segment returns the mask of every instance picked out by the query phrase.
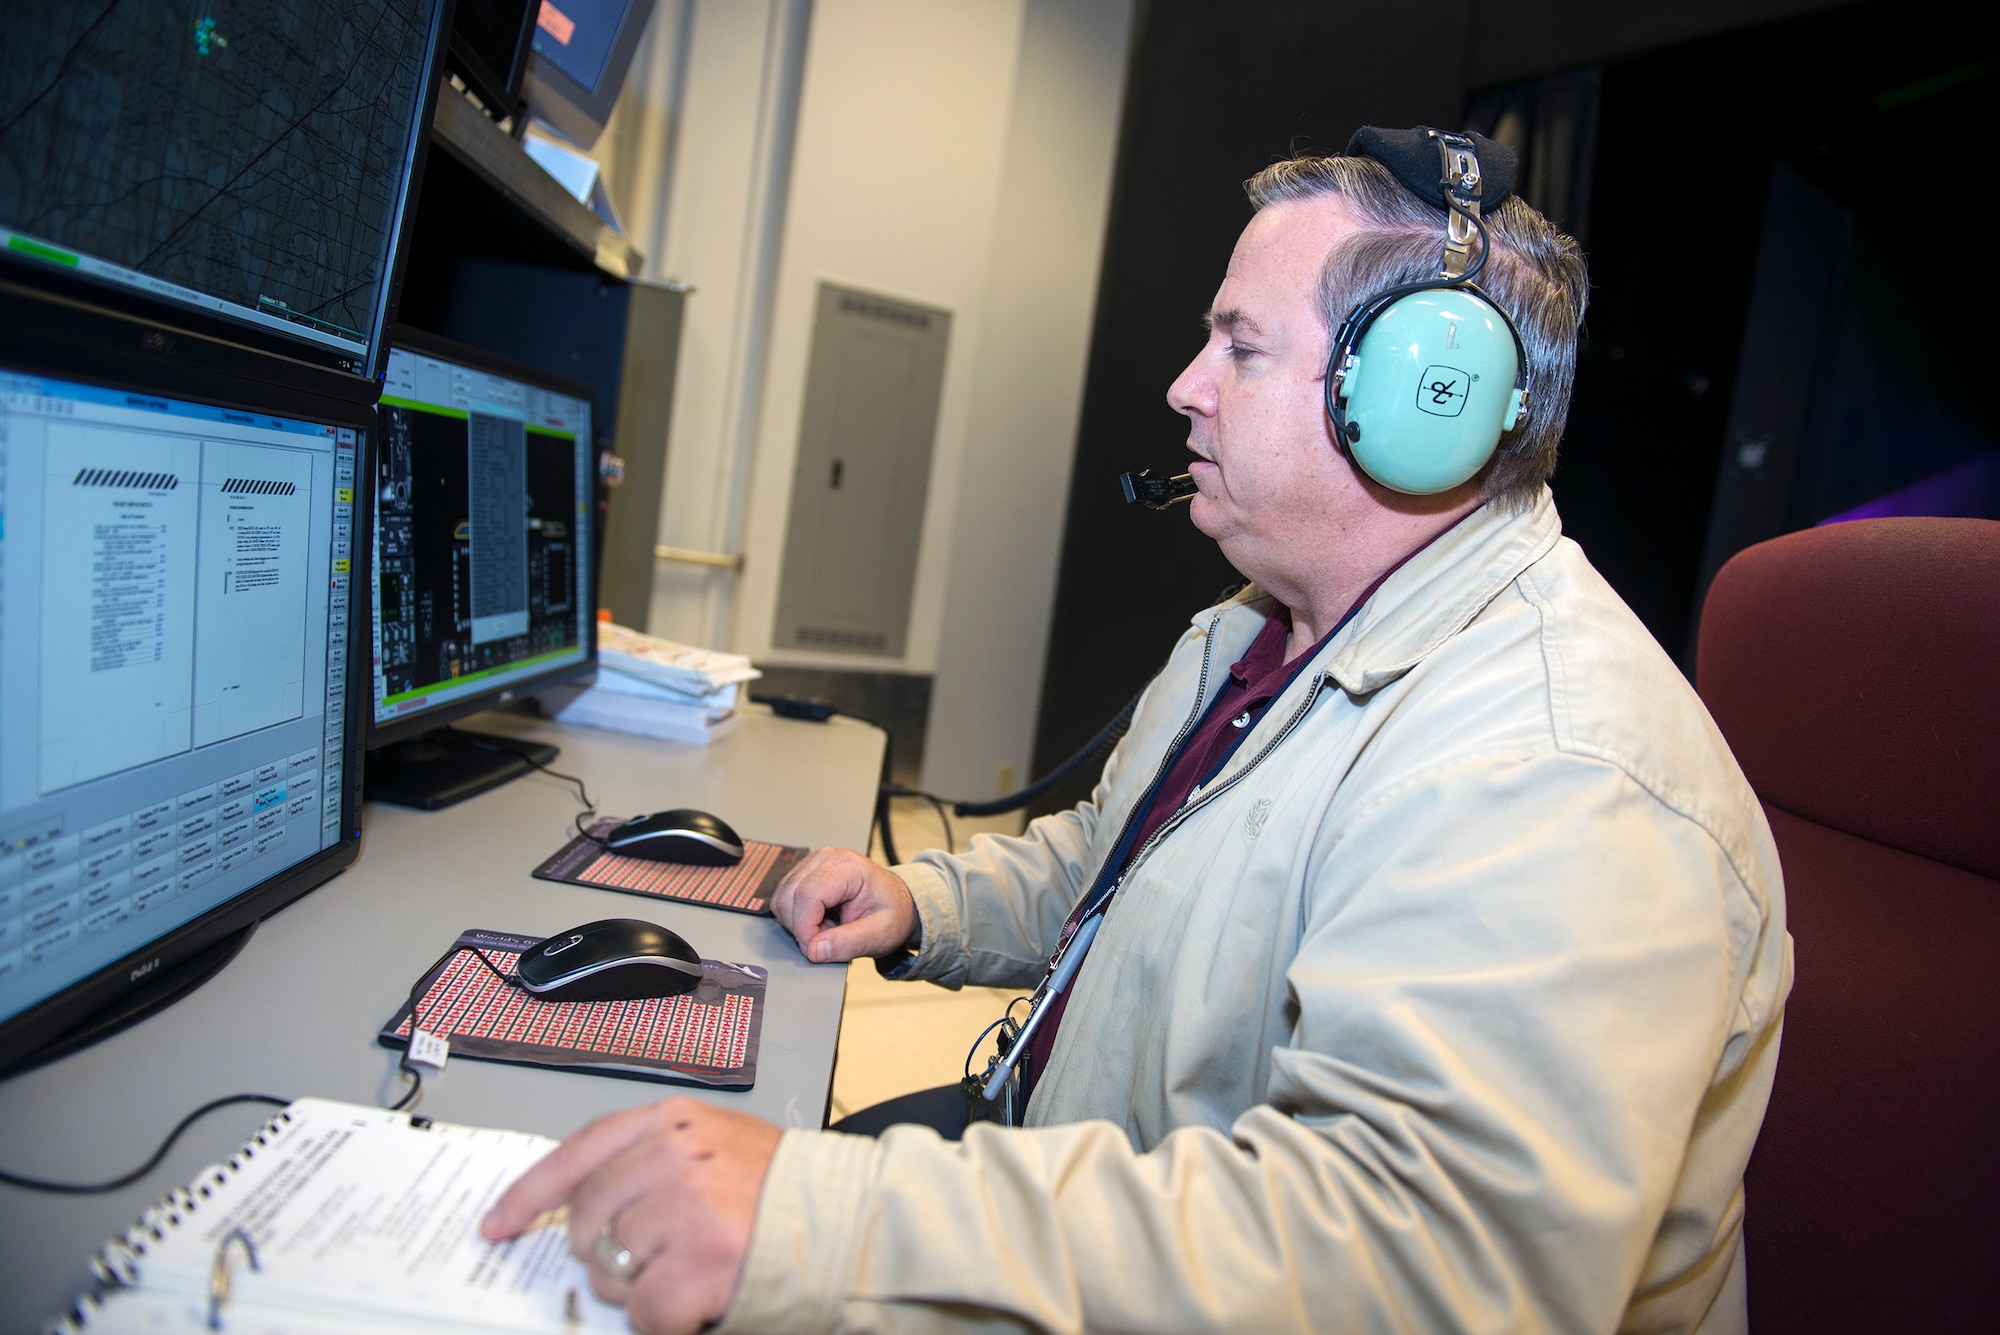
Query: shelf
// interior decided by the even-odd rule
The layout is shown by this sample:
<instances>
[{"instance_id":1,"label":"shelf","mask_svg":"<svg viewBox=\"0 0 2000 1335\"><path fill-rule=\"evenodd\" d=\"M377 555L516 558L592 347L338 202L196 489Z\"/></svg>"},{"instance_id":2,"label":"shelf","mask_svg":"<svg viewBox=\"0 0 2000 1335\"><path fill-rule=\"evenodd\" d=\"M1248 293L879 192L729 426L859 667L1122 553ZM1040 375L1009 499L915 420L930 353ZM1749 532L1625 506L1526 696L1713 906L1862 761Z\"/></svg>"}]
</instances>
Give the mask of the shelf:
<instances>
[{"instance_id":1,"label":"shelf","mask_svg":"<svg viewBox=\"0 0 2000 1335\"><path fill-rule=\"evenodd\" d=\"M638 277L643 256L588 208L574 199L509 136L463 97L447 86L439 98L432 133L433 140L493 188L607 274L628 280Z\"/></svg>"}]
</instances>

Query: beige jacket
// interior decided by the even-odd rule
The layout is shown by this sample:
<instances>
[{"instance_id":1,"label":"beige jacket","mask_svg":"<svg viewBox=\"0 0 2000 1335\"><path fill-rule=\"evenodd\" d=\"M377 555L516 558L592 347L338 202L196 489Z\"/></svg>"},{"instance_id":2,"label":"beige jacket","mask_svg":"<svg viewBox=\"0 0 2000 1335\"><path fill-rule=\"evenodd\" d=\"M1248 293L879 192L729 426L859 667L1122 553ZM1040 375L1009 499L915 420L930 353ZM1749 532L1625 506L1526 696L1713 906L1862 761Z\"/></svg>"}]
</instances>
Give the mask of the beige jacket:
<instances>
[{"instance_id":1,"label":"beige jacket","mask_svg":"<svg viewBox=\"0 0 2000 1335\"><path fill-rule=\"evenodd\" d=\"M907 1126L873 1139L788 1132L772 1164L728 1331L938 1330L1297 1331L1740 1331L1742 1176L1768 1097L1790 969L1777 857L1759 805L1683 676L1569 541L1546 493L1526 514L1480 510L1396 572L1266 712L1223 771L1138 852L1083 969L1023 1131L975 1126L960 1146ZM1070 907L1089 884L1167 753L1254 638L1269 602L1253 590L1198 617L1147 694L1090 802L954 857L927 855L899 869L920 907L924 946L902 972L944 983L1031 987Z\"/></svg>"}]
</instances>

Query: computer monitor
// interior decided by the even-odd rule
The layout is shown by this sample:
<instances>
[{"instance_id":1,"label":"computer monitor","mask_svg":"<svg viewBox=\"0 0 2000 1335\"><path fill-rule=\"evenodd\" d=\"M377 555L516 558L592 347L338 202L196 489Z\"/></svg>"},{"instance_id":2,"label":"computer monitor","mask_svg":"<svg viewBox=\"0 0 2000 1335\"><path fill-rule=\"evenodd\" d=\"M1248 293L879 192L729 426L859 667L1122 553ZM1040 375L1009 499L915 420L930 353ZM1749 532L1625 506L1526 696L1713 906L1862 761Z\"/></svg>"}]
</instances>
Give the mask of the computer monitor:
<instances>
[{"instance_id":1,"label":"computer monitor","mask_svg":"<svg viewBox=\"0 0 2000 1335\"><path fill-rule=\"evenodd\" d=\"M497 121L515 116L520 110L540 0L458 0L454 6L447 61Z\"/></svg>"},{"instance_id":2,"label":"computer monitor","mask_svg":"<svg viewBox=\"0 0 2000 1335\"><path fill-rule=\"evenodd\" d=\"M583 150L592 147L605 127L653 10L655 0L541 0L527 77L526 96L530 111Z\"/></svg>"},{"instance_id":3,"label":"computer monitor","mask_svg":"<svg viewBox=\"0 0 2000 1335\"><path fill-rule=\"evenodd\" d=\"M591 564L595 455L590 387L413 330L396 331L378 412L380 445L373 480L372 706L368 731L367 795L375 799L432 809L482 792L554 756L551 746L526 747L443 726L454 720L596 670L596 616Z\"/></svg>"},{"instance_id":4,"label":"computer monitor","mask_svg":"<svg viewBox=\"0 0 2000 1335\"><path fill-rule=\"evenodd\" d=\"M23 351L19 326L0 341L0 1070L65 1050L165 1002L224 963L252 925L346 866L358 851L360 691L356 530L367 500L358 485L369 455L367 410L249 387L228 397L104 379L99 362L58 369ZM11 291L0 320L97 321L60 305L38 307Z\"/></svg>"},{"instance_id":5,"label":"computer monitor","mask_svg":"<svg viewBox=\"0 0 2000 1335\"><path fill-rule=\"evenodd\" d=\"M352 377L371 398L397 293L399 262L434 107L444 6L440 0L271 0L222 8L146 3L80 5L32 0L8 7L0 49L0 272L25 283L231 340ZM288 366L275 362L269 374L282 380Z\"/></svg>"}]
</instances>

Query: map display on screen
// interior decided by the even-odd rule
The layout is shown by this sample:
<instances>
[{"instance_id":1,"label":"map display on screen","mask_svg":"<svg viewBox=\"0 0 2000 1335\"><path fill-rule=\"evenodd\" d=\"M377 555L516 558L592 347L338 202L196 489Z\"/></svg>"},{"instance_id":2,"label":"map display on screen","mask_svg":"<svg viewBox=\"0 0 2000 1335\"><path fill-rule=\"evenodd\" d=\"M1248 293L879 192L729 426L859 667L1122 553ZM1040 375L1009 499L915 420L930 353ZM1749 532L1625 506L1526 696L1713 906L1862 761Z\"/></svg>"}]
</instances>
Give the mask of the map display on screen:
<instances>
[{"instance_id":1,"label":"map display on screen","mask_svg":"<svg viewBox=\"0 0 2000 1335\"><path fill-rule=\"evenodd\" d=\"M421 112L434 0L9 0L0 33L0 244L15 258L39 261L244 320L326 346L363 353L378 322L398 210L408 176L413 122Z\"/></svg>"}]
</instances>

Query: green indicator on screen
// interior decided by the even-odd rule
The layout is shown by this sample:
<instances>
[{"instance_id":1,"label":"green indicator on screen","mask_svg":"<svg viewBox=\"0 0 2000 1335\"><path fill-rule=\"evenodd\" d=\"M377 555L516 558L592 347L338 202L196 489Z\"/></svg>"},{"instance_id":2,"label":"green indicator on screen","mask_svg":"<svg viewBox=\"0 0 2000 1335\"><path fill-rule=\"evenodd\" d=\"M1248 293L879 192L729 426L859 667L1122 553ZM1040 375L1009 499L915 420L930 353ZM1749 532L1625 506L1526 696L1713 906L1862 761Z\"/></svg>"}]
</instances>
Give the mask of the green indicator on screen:
<instances>
[{"instance_id":1,"label":"green indicator on screen","mask_svg":"<svg viewBox=\"0 0 2000 1335\"><path fill-rule=\"evenodd\" d=\"M467 410L384 394L379 398L379 403L384 406L404 408L462 420L469 420L470 415Z\"/></svg>"},{"instance_id":2,"label":"green indicator on screen","mask_svg":"<svg viewBox=\"0 0 2000 1335\"><path fill-rule=\"evenodd\" d=\"M76 267L79 262L78 256L44 244L16 235L9 238L9 249L50 262L70 267Z\"/></svg>"}]
</instances>

